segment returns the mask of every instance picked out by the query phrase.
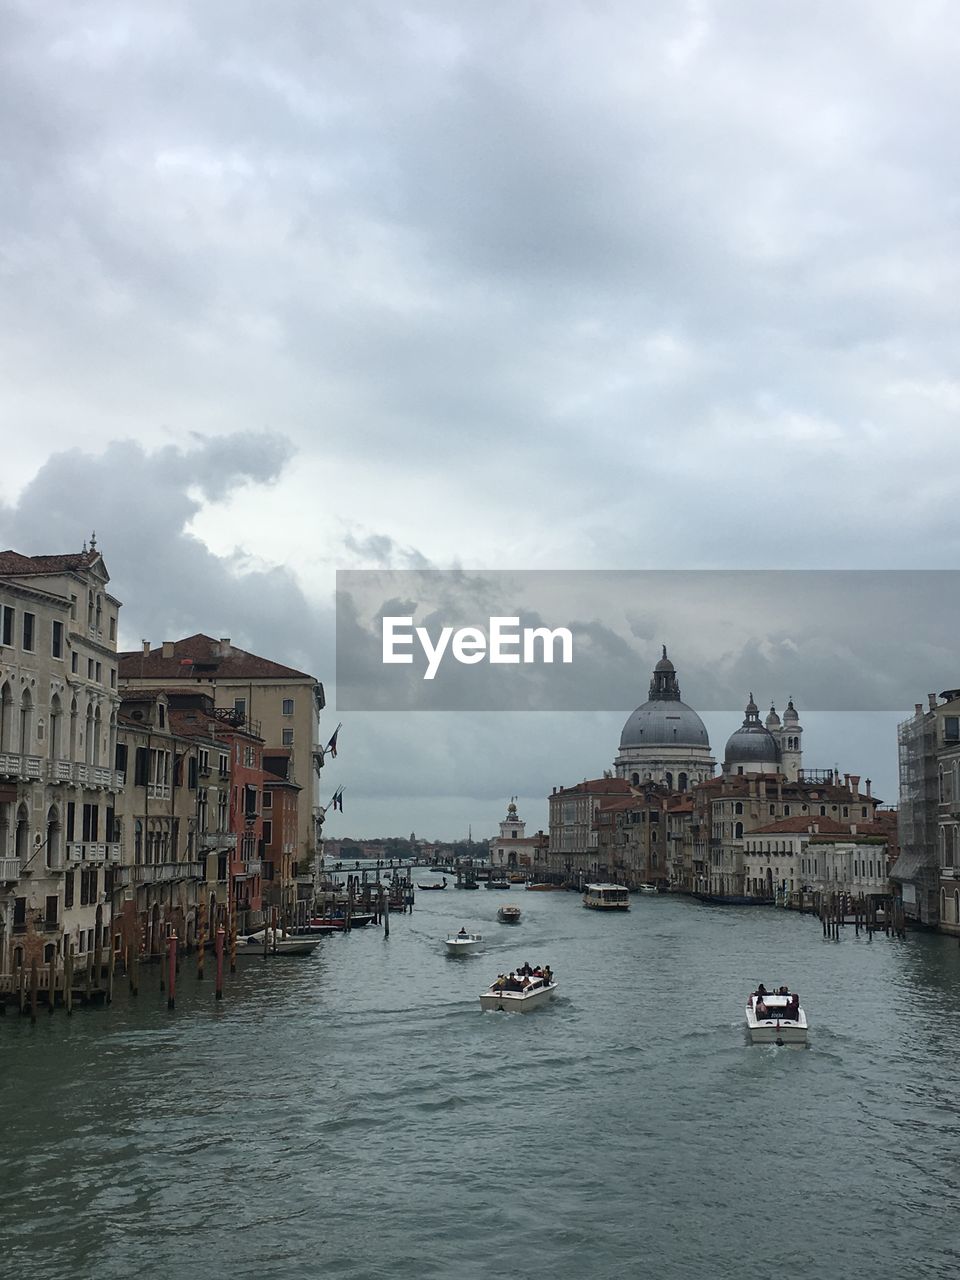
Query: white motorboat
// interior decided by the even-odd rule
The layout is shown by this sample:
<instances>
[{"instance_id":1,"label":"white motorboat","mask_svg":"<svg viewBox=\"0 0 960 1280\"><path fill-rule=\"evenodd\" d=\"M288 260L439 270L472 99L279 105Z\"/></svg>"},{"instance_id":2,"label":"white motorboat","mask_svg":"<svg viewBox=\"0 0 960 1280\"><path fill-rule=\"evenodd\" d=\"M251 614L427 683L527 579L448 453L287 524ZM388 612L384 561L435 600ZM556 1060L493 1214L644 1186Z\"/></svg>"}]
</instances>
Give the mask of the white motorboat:
<instances>
[{"instance_id":1,"label":"white motorboat","mask_svg":"<svg viewBox=\"0 0 960 1280\"><path fill-rule=\"evenodd\" d=\"M557 987L556 978L547 966L541 972L524 975L513 974L499 978L479 997L482 1010L493 1010L526 1013L553 1000Z\"/></svg>"},{"instance_id":2,"label":"white motorboat","mask_svg":"<svg viewBox=\"0 0 960 1280\"><path fill-rule=\"evenodd\" d=\"M501 905L498 909L498 918L501 922L511 924L519 923L521 916L521 911L519 907L511 905Z\"/></svg>"},{"instance_id":3,"label":"white motorboat","mask_svg":"<svg viewBox=\"0 0 960 1280\"><path fill-rule=\"evenodd\" d=\"M243 940L238 943L237 955L263 955L266 935L266 954L271 955L310 955L321 942L320 936L284 935L280 930L266 929L246 936Z\"/></svg>"},{"instance_id":4,"label":"white motorboat","mask_svg":"<svg viewBox=\"0 0 960 1280\"><path fill-rule=\"evenodd\" d=\"M600 910L629 910L630 905L628 889L623 886L611 884L589 884L584 887L583 905L588 908Z\"/></svg>"},{"instance_id":5,"label":"white motorboat","mask_svg":"<svg viewBox=\"0 0 960 1280\"><path fill-rule=\"evenodd\" d=\"M470 954L478 951L482 943L482 935L475 933L470 933L462 929L457 933L446 938L445 943L448 954L455 955Z\"/></svg>"},{"instance_id":6,"label":"white motorboat","mask_svg":"<svg viewBox=\"0 0 960 1280\"><path fill-rule=\"evenodd\" d=\"M639 893L646 895L656 895L659 891L658 886L654 883L641 883L639 887Z\"/></svg>"},{"instance_id":7,"label":"white motorboat","mask_svg":"<svg viewBox=\"0 0 960 1280\"><path fill-rule=\"evenodd\" d=\"M806 1015L799 1003L799 997L782 988L777 992L754 991L748 997L746 1008L746 1023L752 1043L795 1044L806 1044L808 1028Z\"/></svg>"}]
</instances>

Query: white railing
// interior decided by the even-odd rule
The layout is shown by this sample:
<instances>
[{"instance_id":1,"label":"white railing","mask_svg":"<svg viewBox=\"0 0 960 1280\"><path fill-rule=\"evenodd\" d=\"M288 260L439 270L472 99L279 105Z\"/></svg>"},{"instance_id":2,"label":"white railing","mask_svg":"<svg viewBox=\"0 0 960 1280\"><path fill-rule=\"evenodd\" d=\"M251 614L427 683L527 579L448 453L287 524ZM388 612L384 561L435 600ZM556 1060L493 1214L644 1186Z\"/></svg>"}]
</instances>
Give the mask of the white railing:
<instances>
[{"instance_id":1,"label":"white railing","mask_svg":"<svg viewBox=\"0 0 960 1280\"><path fill-rule=\"evenodd\" d=\"M8 752L0 755L0 776L16 777L26 780L42 780L44 773L44 760L38 756L13 754Z\"/></svg>"},{"instance_id":2,"label":"white railing","mask_svg":"<svg viewBox=\"0 0 960 1280\"><path fill-rule=\"evenodd\" d=\"M90 780L90 766L84 763L77 762L73 764L74 781L79 784L88 784Z\"/></svg>"},{"instance_id":3,"label":"white railing","mask_svg":"<svg viewBox=\"0 0 960 1280\"><path fill-rule=\"evenodd\" d=\"M72 765L69 760L59 759L54 759L47 762L47 773L48 779L52 782L70 782L72 777Z\"/></svg>"},{"instance_id":4,"label":"white railing","mask_svg":"<svg viewBox=\"0 0 960 1280\"><path fill-rule=\"evenodd\" d=\"M200 835L199 842L202 848L211 851L223 851L235 849L237 841L236 833L215 833L207 832Z\"/></svg>"},{"instance_id":5,"label":"white railing","mask_svg":"<svg viewBox=\"0 0 960 1280\"><path fill-rule=\"evenodd\" d=\"M68 843L65 847L65 857L67 864L73 864L82 862L84 858L84 845L81 843Z\"/></svg>"},{"instance_id":6,"label":"white railing","mask_svg":"<svg viewBox=\"0 0 960 1280\"><path fill-rule=\"evenodd\" d=\"M119 843L111 843L106 845L106 859L108 864L116 866L120 864L122 860L122 845Z\"/></svg>"}]
</instances>

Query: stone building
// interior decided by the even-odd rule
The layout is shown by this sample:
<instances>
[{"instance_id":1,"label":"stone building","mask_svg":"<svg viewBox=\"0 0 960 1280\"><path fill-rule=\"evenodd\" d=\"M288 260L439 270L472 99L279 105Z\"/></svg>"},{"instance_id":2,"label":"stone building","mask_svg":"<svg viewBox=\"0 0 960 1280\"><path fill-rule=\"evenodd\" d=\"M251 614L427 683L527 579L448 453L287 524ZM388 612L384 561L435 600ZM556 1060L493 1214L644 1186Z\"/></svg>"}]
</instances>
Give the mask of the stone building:
<instances>
[{"instance_id":1,"label":"stone building","mask_svg":"<svg viewBox=\"0 0 960 1280\"><path fill-rule=\"evenodd\" d=\"M531 837L526 835L526 822L518 815L515 796L508 804L506 815L500 823L499 835L489 841L489 863L492 868L501 871L521 871L529 875L537 873L547 866L548 837L541 830Z\"/></svg>"},{"instance_id":2,"label":"stone building","mask_svg":"<svg viewBox=\"0 0 960 1280\"><path fill-rule=\"evenodd\" d=\"M94 539L79 553L29 556L10 550L0 553L0 970L63 956L70 943L79 959L109 939L108 882L121 854L114 828L116 796L124 781L114 767L118 702L116 641L120 602L108 592L109 575Z\"/></svg>"},{"instance_id":3,"label":"stone building","mask_svg":"<svg viewBox=\"0 0 960 1280\"><path fill-rule=\"evenodd\" d=\"M324 756L319 730L319 716L325 704L323 686L315 677L243 650L226 638L216 639L200 633L178 641L166 641L154 648L145 640L141 650L120 654L120 676L124 685L131 688L192 688L210 695L217 710L234 713L240 725L245 720L258 725L258 734L267 750L284 749L290 751L290 779L302 789L298 813L296 862L310 866L318 850L319 776Z\"/></svg>"},{"instance_id":4,"label":"stone building","mask_svg":"<svg viewBox=\"0 0 960 1280\"><path fill-rule=\"evenodd\" d=\"M887 836L874 822L841 821L808 813L756 827L744 840L745 893L761 901L775 901L785 906L815 892L884 897L889 893Z\"/></svg>"},{"instance_id":5,"label":"stone building","mask_svg":"<svg viewBox=\"0 0 960 1280\"><path fill-rule=\"evenodd\" d=\"M625 779L608 777L587 780L568 788L555 788L549 798L549 834L548 857L550 868L559 878L576 879L581 875L597 877L599 871L597 815L600 809L612 800L632 796L633 788Z\"/></svg>"}]
</instances>

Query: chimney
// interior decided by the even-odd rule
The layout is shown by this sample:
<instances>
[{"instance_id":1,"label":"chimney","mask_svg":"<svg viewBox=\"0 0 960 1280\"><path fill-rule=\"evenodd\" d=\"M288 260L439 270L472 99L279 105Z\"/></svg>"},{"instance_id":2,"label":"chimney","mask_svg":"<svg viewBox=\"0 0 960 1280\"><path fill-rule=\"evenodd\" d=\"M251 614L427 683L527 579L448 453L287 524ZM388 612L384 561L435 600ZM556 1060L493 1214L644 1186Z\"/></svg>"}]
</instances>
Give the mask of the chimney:
<instances>
[{"instance_id":1,"label":"chimney","mask_svg":"<svg viewBox=\"0 0 960 1280\"><path fill-rule=\"evenodd\" d=\"M872 795L872 784L871 779L867 778L865 781L865 794L869 799Z\"/></svg>"},{"instance_id":2,"label":"chimney","mask_svg":"<svg viewBox=\"0 0 960 1280\"><path fill-rule=\"evenodd\" d=\"M920 717L923 713L922 703L915 703L915 714Z\"/></svg>"},{"instance_id":3,"label":"chimney","mask_svg":"<svg viewBox=\"0 0 960 1280\"><path fill-rule=\"evenodd\" d=\"M142 650L143 656L149 656L150 652L150 641L147 639L142 639Z\"/></svg>"},{"instance_id":4,"label":"chimney","mask_svg":"<svg viewBox=\"0 0 960 1280\"><path fill-rule=\"evenodd\" d=\"M174 657L174 642L170 641L162 641L162 657L165 659L169 659Z\"/></svg>"},{"instance_id":5,"label":"chimney","mask_svg":"<svg viewBox=\"0 0 960 1280\"><path fill-rule=\"evenodd\" d=\"M224 657L230 656L231 650L231 641L230 637L221 637L219 641L219 656Z\"/></svg>"},{"instance_id":6,"label":"chimney","mask_svg":"<svg viewBox=\"0 0 960 1280\"><path fill-rule=\"evenodd\" d=\"M855 796L859 796L859 791L860 775L856 775L850 774L850 785L851 793Z\"/></svg>"},{"instance_id":7,"label":"chimney","mask_svg":"<svg viewBox=\"0 0 960 1280\"><path fill-rule=\"evenodd\" d=\"M929 709L934 712L937 708L937 704L936 695L933 693L929 693L928 696Z\"/></svg>"}]
</instances>

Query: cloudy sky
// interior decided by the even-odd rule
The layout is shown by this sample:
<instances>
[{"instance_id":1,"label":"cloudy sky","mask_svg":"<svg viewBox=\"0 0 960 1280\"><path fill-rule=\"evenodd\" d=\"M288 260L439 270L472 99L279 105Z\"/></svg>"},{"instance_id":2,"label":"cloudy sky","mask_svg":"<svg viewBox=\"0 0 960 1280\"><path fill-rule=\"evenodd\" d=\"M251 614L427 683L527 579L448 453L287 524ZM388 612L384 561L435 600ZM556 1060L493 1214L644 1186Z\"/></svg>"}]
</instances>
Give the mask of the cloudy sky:
<instances>
[{"instance_id":1,"label":"cloudy sky","mask_svg":"<svg viewBox=\"0 0 960 1280\"><path fill-rule=\"evenodd\" d=\"M813 3L439 2L115 2L7 0L0 8L0 422L0 541L28 553L77 549L95 526L124 611L123 643L208 631L312 670L334 691L333 576L336 568L953 568L958 555L958 189L954 153L960 11L936 0ZM610 765L622 719L645 694L653 643L618 714L349 713L329 783L345 785L344 831L487 832L514 791L534 827L546 822L545 791ZM806 731L810 761L874 776L886 799L895 783L894 714L883 727L822 717ZM736 724L709 718L715 747ZM682 674L683 635L665 636ZM790 689L755 690L782 703ZM932 677L916 670L916 700Z\"/></svg>"}]
</instances>

